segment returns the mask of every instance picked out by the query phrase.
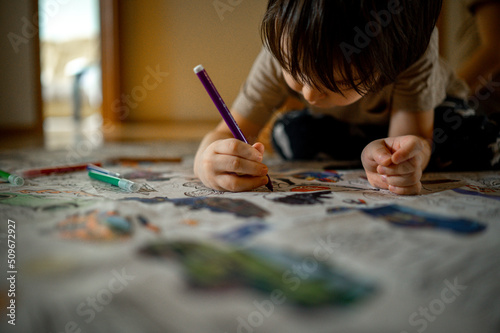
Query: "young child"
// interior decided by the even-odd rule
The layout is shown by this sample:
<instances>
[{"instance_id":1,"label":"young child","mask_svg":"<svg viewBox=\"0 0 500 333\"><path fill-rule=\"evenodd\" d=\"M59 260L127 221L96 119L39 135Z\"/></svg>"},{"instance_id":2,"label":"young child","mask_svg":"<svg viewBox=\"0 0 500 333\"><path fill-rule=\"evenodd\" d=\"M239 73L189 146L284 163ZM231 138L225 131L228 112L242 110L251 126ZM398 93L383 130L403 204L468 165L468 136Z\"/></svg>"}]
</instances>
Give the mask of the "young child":
<instances>
[{"instance_id":1,"label":"young child","mask_svg":"<svg viewBox=\"0 0 500 333\"><path fill-rule=\"evenodd\" d=\"M322 154L335 159L360 159L370 183L374 186L400 194L418 194L421 189L420 179L431 158L431 153L456 151L450 139L461 131L454 125L466 118L467 113L456 109L469 109L463 101L468 93L466 85L455 77L450 69L440 61L438 54L438 36L435 27L441 8L441 1L388 0L269 0L261 31L265 46L259 54L249 75L232 107L233 116L249 140L254 141L274 111L280 107L290 95L297 97L308 107L304 110L287 113L277 120L272 131L274 149L286 160L313 159ZM195 157L194 172L206 186L223 191L247 191L266 184L268 170L263 161L264 145L258 142L249 145L233 138L226 124L222 122L204 138ZM449 96L454 96L442 107L435 128L434 111ZM443 153L445 160L437 158L435 165L451 164Z\"/></svg>"}]
</instances>

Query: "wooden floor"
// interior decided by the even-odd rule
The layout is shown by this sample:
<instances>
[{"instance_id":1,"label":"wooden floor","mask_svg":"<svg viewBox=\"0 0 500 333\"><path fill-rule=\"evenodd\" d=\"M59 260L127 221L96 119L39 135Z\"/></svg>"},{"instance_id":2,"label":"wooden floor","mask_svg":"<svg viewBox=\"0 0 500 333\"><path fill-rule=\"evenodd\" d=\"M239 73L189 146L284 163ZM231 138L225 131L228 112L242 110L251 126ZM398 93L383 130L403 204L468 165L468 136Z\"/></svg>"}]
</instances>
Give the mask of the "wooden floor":
<instances>
[{"instance_id":1,"label":"wooden floor","mask_svg":"<svg viewBox=\"0 0 500 333\"><path fill-rule=\"evenodd\" d=\"M18 132L2 133L0 140L0 149L40 148L44 147L50 150L59 149L64 149L71 145L78 144L79 140L91 140L96 146L108 142L128 142L151 141L201 141L204 135L217 126L215 122L196 122L154 123L124 123L110 127L79 128L64 122L55 126L45 126L46 128L43 137L27 132Z\"/></svg>"},{"instance_id":2,"label":"wooden floor","mask_svg":"<svg viewBox=\"0 0 500 333\"><path fill-rule=\"evenodd\" d=\"M70 145L76 145L83 139L100 144L107 142L167 141L201 141L204 135L214 128L220 120L208 121L198 121L184 122L180 121L162 122L128 122L120 123L110 127L101 126L102 120L99 113L84 112L84 118L79 126L75 124L71 116L61 117L62 113L54 113L54 118L47 115L44 121L44 135L38 135L24 131L0 131L0 149L14 149L35 147L37 148L44 147L50 150L66 148ZM298 110L304 107L303 103L291 97L286 102L282 109L274 117L287 110ZM268 125L263 130L258 140L266 145L266 151L271 152L272 148L269 140L270 126Z\"/></svg>"},{"instance_id":3,"label":"wooden floor","mask_svg":"<svg viewBox=\"0 0 500 333\"><path fill-rule=\"evenodd\" d=\"M215 128L217 122L176 122L174 123L126 123L116 126L111 130L103 129L104 135L106 141L122 141L126 142L133 141L149 141L153 140L192 141L201 141L204 135Z\"/></svg>"}]
</instances>

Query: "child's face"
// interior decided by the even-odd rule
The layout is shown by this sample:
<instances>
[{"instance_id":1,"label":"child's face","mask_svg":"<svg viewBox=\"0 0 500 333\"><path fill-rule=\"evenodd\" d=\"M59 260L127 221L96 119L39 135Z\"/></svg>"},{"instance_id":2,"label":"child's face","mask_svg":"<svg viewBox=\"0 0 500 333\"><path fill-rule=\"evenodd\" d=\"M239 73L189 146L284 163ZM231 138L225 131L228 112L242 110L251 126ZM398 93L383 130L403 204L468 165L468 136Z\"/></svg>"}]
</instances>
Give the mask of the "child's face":
<instances>
[{"instance_id":1,"label":"child's face","mask_svg":"<svg viewBox=\"0 0 500 333\"><path fill-rule=\"evenodd\" d=\"M343 106L351 104L359 100L362 96L350 87L347 87L342 91L343 95L323 88L323 92L315 89L314 88L296 81L290 74L283 70L284 79L291 89L303 95L306 101L312 105L321 108L329 108L337 106Z\"/></svg>"}]
</instances>

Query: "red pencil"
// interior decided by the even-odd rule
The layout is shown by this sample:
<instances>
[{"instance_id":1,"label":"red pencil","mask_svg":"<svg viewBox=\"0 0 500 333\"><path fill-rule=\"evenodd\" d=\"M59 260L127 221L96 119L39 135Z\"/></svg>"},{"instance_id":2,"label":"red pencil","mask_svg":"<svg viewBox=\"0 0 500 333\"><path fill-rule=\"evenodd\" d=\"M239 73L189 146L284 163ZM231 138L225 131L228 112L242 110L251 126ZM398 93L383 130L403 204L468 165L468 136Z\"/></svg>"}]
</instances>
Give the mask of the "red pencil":
<instances>
[{"instance_id":1,"label":"red pencil","mask_svg":"<svg viewBox=\"0 0 500 333\"><path fill-rule=\"evenodd\" d=\"M24 177L34 177L44 175L72 172L86 170L88 163L85 164L58 166L51 167L39 169L34 169L25 171L22 173ZM98 162L93 162L91 163L97 166L102 166L102 163Z\"/></svg>"}]
</instances>

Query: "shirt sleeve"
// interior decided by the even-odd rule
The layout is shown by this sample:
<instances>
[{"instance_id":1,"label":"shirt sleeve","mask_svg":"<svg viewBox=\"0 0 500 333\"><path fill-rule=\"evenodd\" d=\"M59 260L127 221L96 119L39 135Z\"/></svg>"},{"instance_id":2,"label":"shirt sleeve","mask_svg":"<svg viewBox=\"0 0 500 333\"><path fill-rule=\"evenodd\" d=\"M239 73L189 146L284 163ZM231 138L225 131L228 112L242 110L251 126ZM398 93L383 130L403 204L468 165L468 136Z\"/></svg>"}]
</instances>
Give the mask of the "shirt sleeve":
<instances>
[{"instance_id":1,"label":"shirt sleeve","mask_svg":"<svg viewBox=\"0 0 500 333\"><path fill-rule=\"evenodd\" d=\"M281 68L279 64L267 50L263 48L256 59L249 74L232 106L232 110L238 113L257 125L264 126L267 121L271 118L273 112L284 103L289 93L286 83L283 77Z\"/></svg>"},{"instance_id":2,"label":"shirt sleeve","mask_svg":"<svg viewBox=\"0 0 500 333\"><path fill-rule=\"evenodd\" d=\"M392 109L413 112L427 111L433 109L437 106L445 99L448 82L448 75L446 75L446 71L442 66L439 58L438 43L438 32L436 28L432 33L429 45L423 56L397 77L393 87L392 98Z\"/></svg>"}]
</instances>

